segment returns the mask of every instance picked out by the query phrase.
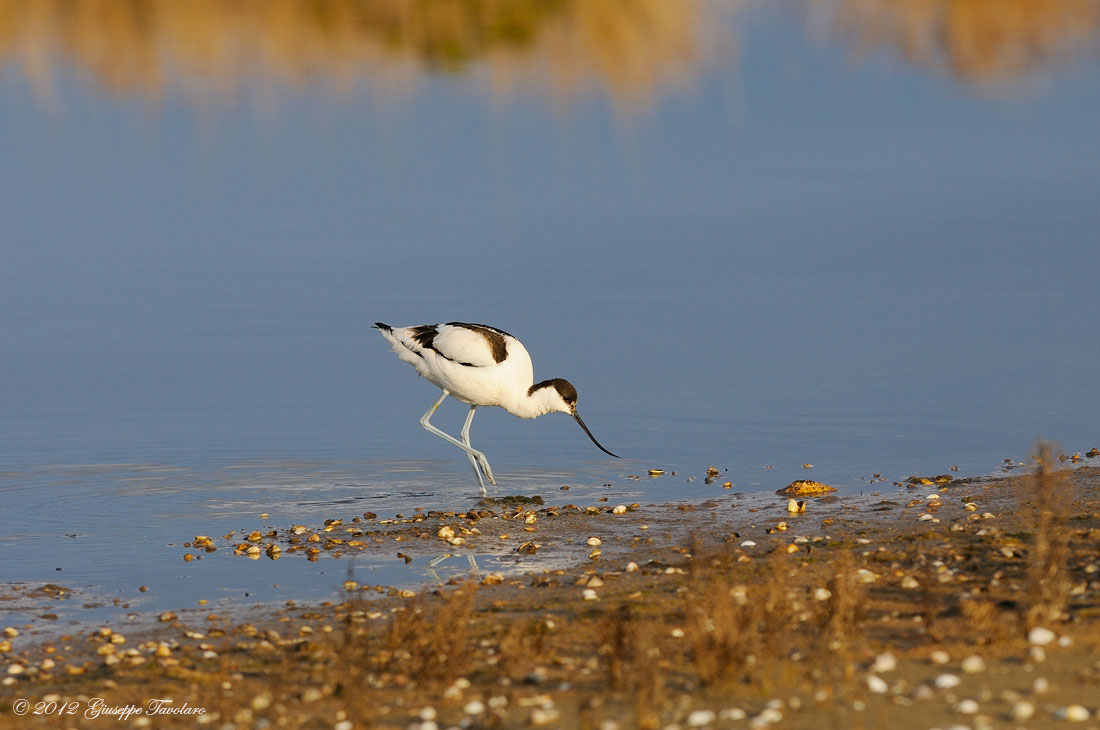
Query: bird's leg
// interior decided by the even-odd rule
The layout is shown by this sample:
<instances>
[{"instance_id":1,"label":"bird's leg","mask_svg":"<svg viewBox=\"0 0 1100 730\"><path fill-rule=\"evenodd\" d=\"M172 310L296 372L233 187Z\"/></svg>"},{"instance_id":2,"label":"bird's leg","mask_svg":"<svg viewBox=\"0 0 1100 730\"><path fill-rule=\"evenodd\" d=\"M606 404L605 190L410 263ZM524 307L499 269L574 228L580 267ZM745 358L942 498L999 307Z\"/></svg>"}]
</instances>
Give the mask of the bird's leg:
<instances>
[{"instance_id":1,"label":"bird's leg","mask_svg":"<svg viewBox=\"0 0 1100 730\"><path fill-rule=\"evenodd\" d=\"M485 460L485 455L442 431L430 423L430 418L449 394L445 389L440 397L420 419L421 426L426 430L467 452L470 456ZM487 492L481 472L476 470L481 496L486 496ZM495 484L490 476L491 483Z\"/></svg>"},{"instance_id":2,"label":"bird's leg","mask_svg":"<svg viewBox=\"0 0 1100 730\"><path fill-rule=\"evenodd\" d=\"M475 451L478 455L475 463L475 456L469 451L467 452L475 471L478 471L478 464L480 464L481 471L492 485L496 485L491 469L483 453L472 449L469 434L472 422L477 406L471 405L469 412L461 432L462 441L470 450Z\"/></svg>"},{"instance_id":3,"label":"bird's leg","mask_svg":"<svg viewBox=\"0 0 1100 730\"><path fill-rule=\"evenodd\" d=\"M432 558L427 562L425 570L430 578L438 583L442 583L438 574L435 568L447 559L455 556L455 554L447 553L443 553ZM466 553L469 568L469 572L476 576L480 571L473 554Z\"/></svg>"}]
</instances>

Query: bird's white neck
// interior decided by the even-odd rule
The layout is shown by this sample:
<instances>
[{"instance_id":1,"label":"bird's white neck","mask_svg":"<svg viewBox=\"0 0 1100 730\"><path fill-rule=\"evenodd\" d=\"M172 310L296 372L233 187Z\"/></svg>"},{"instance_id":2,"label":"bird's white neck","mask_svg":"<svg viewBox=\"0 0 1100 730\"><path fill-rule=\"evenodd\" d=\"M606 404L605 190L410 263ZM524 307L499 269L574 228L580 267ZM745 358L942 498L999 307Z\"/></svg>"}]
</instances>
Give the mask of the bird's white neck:
<instances>
[{"instance_id":1,"label":"bird's white neck","mask_svg":"<svg viewBox=\"0 0 1100 730\"><path fill-rule=\"evenodd\" d=\"M566 407L557 391L552 388L542 388L531 394L525 393L517 399L503 405L504 409L511 414L520 418L531 419L551 412L564 411Z\"/></svg>"}]
</instances>

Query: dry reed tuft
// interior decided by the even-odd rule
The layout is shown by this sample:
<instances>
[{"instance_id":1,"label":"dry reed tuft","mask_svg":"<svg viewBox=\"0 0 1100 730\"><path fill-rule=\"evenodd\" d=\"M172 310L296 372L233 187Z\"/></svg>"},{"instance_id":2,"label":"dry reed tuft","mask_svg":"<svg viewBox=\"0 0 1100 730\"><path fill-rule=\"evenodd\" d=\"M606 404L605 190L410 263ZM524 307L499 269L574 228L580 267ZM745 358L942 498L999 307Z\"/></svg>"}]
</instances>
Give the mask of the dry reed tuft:
<instances>
[{"instance_id":1,"label":"dry reed tuft","mask_svg":"<svg viewBox=\"0 0 1100 730\"><path fill-rule=\"evenodd\" d=\"M828 585L830 595L821 614L821 623L829 648L835 651L845 648L852 638L857 635L863 607L866 597L866 589L857 581L855 562L850 550L843 550L837 558L837 568Z\"/></svg>"},{"instance_id":2,"label":"dry reed tuft","mask_svg":"<svg viewBox=\"0 0 1100 730\"><path fill-rule=\"evenodd\" d=\"M1065 471L1056 468L1056 450L1049 443L1039 442L1034 455L1035 468L1033 473L1027 477L1034 513L1035 528L1027 568L1027 584L1023 620L1027 628L1050 621L1056 621L1062 618L1068 602L1071 583L1067 563L1070 552L1070 532L1065 522L1067 512L1073 500L1073 487Z\"/></svg>"},{"instance_id":3,"label":"dry reed tuft","mask_svg":"<svg viewBox=\"0 0 1100 730\"><path fill-rule=\"evenodd\" d=\"M637 726L643 730L654 730L659 727L667 702L665 678L658 665L662 655L657 639L658 632L654 619L642 618L628 605L622 605L607 615L600 629L600 650L607 672L607 683L610 690L630 693Z\"/></svg>"}]
</instances>

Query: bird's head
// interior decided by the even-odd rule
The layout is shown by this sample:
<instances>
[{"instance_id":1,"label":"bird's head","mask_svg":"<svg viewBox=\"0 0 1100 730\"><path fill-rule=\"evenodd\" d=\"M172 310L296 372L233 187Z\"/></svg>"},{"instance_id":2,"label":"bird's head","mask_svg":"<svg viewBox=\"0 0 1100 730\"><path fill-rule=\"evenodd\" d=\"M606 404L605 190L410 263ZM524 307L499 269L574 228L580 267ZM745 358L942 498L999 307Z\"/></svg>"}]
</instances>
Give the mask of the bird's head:
<instances>
[{"instance_id":1,"label":"bird's head","mask_svg":"<svg viewBox=\"0 0 1100 730\"><path fill-rule=\"evenodd\" d=\"M529 396L540 399L540 408L545 408L544 413L553 412L559 412L566 413L572 416L596 446L606 453L614 457L619 458L616 454L609 451L598 442L581 418L577 410L578 393L575 387L567 380L560 378L556 378L535 384L529 390Z\"/></svg>"}]
</instances>

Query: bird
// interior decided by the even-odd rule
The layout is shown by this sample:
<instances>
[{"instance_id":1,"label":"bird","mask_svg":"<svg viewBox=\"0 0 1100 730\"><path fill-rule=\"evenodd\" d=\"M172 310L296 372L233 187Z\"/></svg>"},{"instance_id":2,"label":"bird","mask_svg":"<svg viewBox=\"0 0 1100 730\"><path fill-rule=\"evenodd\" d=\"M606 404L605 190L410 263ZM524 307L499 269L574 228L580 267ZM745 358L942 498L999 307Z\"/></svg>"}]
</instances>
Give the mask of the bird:
<instances>
[{"instance_id":1,"label":"bird","mask_svg":"<svg viewBox=\"0 0 1100 730\"><path fill-rule=\"evenodd\" d=\"M527 419L553 412L567 413L572 416L596 446L610 456L621 458L600 444L577 412L578 391L570 382L560 377L534 383L532 360L524 345L513 335L491 326L466 322L395 327L377 321L374 326L391 345L400 360L412 365L420 375L441 389L442 394L419 420L422 428L465 451L477 478L481 496L487 496L486 483L497 486L485 453L471 447L469 435L472 421L478 406L497 406L517 417ZM448 396L471 406L458 440L429 423L430 418Z\"/></svg>"}]
</instances>

